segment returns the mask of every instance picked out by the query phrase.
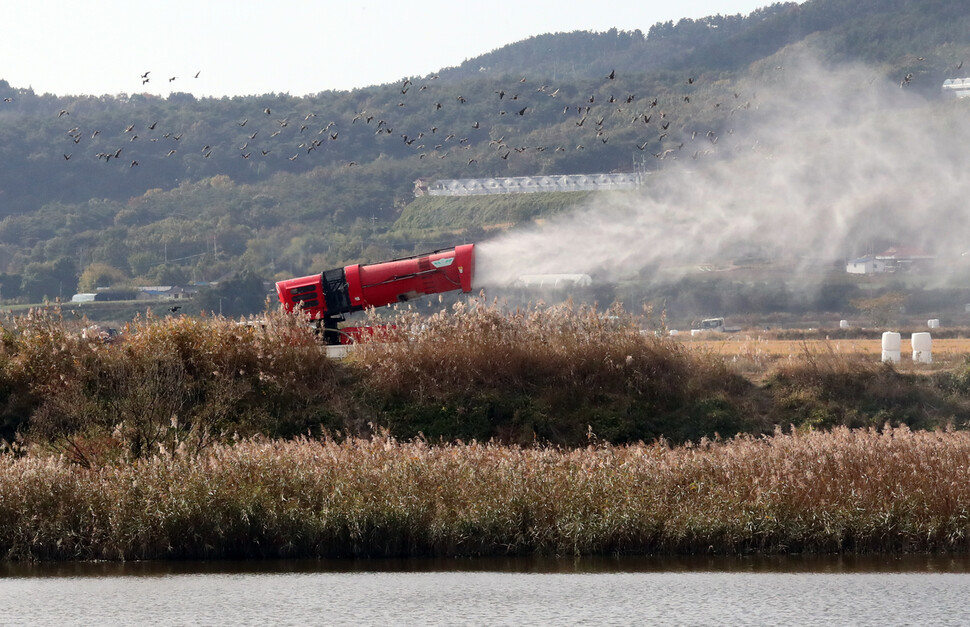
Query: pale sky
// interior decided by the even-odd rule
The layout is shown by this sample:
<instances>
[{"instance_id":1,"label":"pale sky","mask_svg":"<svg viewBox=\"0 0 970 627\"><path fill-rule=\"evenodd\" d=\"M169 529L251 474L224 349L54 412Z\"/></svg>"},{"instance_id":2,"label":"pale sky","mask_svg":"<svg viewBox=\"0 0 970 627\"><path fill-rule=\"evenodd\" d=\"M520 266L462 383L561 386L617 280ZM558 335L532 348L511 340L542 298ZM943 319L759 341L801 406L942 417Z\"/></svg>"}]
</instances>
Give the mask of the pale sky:
<instances>
[{"instance_id":1,"label":"pale sky","mask_svg":"<svg viewBox=\"0 0 970 627\"><path fill-rule=\"evenodd\" d=\"M715 15L745 14L773 3L768 0L682 0L675 2L612 0L577 2L558 0L492 0L488 2L449 0L4 0L0 9L0 77L15 87L59 95L190 92L199 97L285 93L295 96L394 82L404 77L425 75L537 34L583 30L602 32L611 28L646 31L657 22ZM150 81L141 82L146 71Z\"/></svg>"}]
</instances>

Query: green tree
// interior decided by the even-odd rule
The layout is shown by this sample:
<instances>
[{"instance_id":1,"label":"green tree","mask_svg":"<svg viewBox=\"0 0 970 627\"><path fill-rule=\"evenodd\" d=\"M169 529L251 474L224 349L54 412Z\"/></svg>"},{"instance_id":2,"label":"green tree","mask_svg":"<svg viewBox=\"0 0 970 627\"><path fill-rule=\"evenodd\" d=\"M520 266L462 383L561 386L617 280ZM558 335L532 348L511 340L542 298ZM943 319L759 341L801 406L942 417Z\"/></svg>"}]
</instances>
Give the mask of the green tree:
<instances>
[{"instance_id":1,"label":"green tree","mask_svg":"<svg viewBox=\"0 0 970 627\"><path fill-rule=\"evenodd\" d=\"M22 287L23 277L19 274L4 273L0 273L0 299L9 300L18 298L23 294Z\"/></svg>"},{"instance_id":2,"label":"green tree","mask_svg":"<svg viewBox=\"0 0 970 627\"><path fill-rule=\"evenodd\" d=\"M125 274L120 270L107 264L97 262L89 265L81 275L78 284L78 289L85 292L93 292L99 287L116 285L126 279Z\"/></svg>"},{"instance_id":3,"label":"green tree","mask_svg":"<svg viewBox=\"0 0 970 627\"><path fill-rule=\"evenodd\" d=\"M263 311L269 291L265 285L265 280L254 272L244 271L234 277L209 287L201 289L195 299L198 309L214 313L220 313L228 317L247 316Z\"/></svg>"},{"instance_id":4,"label":"green tree","mask_svg":"<svg viewBox=\"0 0 970 627\"><path fill-rule=\"evenodd\" d=\"M902 310L908 298L906 294L898 292L890 292L880 296L871 298L855 299L851 301L851 305L867 318L875 327L886 326L897 321Z\"/></svg>"},{"instance_id":5,"label":"green tree","mask_svg":"<svg viewBox=\"0 0 970 627\"><path fill-rule=\"evenodd\" d=\"M54 299L69 300L77 290L78 284L78 279L73 259L66 257L62 257L52 262L36 262L27 264L24 269L22 283L22 290L31 302L40 302L46 299Z\"/></svg>"}]
</instances>

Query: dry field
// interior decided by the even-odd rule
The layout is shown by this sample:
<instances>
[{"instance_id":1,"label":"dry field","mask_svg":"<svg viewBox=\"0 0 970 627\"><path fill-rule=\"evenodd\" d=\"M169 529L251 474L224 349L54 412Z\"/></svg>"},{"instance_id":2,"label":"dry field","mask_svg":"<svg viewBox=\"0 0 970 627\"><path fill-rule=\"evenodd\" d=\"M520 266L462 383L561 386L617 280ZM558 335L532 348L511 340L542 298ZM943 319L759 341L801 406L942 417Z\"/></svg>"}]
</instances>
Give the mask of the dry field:
<instances>
[{"instance_id":1,"label":"dry field","mask_svg":"<svg viewBox=\"0 0 970 627\"><path fill-rule=\"evenodd\" d=\"M881 358L881 339L783 340L752 334L712 335L692 337L682 335L674 338L694 353L722 356L746 370L762 368L779 362L800 360L809 355L871 358L875 362ZM914 363L911 358L911 347L909 334L902 334L901 361L896 367L901 371L920 371L943 370L961 365L970 354L970 338L933 339L932 354L933 364Z\"/></svg>"}]
</instances>

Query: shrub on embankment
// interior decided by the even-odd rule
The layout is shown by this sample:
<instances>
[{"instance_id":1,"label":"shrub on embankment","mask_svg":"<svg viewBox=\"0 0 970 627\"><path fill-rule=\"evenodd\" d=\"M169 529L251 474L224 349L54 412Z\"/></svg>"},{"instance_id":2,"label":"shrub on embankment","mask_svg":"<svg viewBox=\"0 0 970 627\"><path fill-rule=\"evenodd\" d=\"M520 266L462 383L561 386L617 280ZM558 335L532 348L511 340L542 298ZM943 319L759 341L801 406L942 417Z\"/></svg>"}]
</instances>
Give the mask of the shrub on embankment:
<instances>
[{"instance_id":1,"label":"shrub on embankment","mask_svg":"<svg viewBox=\"0 0 970 627\"><path fill-rule=\"evenodd\" d=\"M154 454L134 464L117 464L89 470L60 457L0 455L0 559L126 559L363 556L434 556L621 553L966 552L970 547L970 433L964 431L850 430L841 427L830 431L747 437L673 448L663 443L567 449L476 444L427 445L423 440L402 444L386 436L344 440L241 441L233 445L216 444L200 454Z\"/></svg>"},{"instance_id":2,"label":"shrub on embankment","mask_svg":"<svg viewBox=\"0 0 970 627\"><path fill-rule=\"evenodd\" d=\"M33 442L54 444L84 465L97 462L92 458L119 452L133 458L156 452L160 447L171 450L180 445L200 450L213 442L256 433L278 438L351 426L354 413L341 402L341 390L348 386L346 369L327 357L316 337L294 317L276 315L266 326L237 324L231 320L181 317L135 320L118 341L107 341L96 331L46 312L33 312L28 315L10 319L4 328L0 354L0 434L9 441L17 434Z\"/></svg>"},{"instance_id":3,"label":"shrub on embankment","mask_svg":"<svg viewBox=\"0 0 970 627\"><path fill-rule=\"evenodd\" d=\"M905 425L915 429L934 429L951 425L965 429L970 422L970 360L955 371L941 371L929 374L902 373L870 356L841 354L833 352L818 354L806 350L802 355L774 367L759 390L769 399L766 421L774 424L793 425L799 428L870 427L886 424Z\"/></svg>"},{"instance_id":4,"label":"shrub on embankment","mask_svg":"<svg viewBox=\"0 0 970 627\"><path fill-rule=\"evenodd\" d=\"M592 309L548 308L502 312L498 307L474 304L427 317L403 314L394 319L393 341L364 343L349 361L329 361L319 339L293 316L272 315L258 324L242 325L223 319L176 317L136 320L115 343L87 336L80 323L37 312L10 320L0 347L0 418L8 441L18 433L32 442L53 444L86 465L119 451L132 458L187 443L198 449L234 436L288 437L338 431L346 435L366 435L374 425L406 439L421 433L431 439L498 439L505 442L584 445L591 436L617 443L666 437L674 441L770 429L757 412L746 412L747 397L755 387L718 359L698 359L674 342L642 334L625 315L603 316Z\"/></svg>"},{"instance_id":5,"label":"shrub on embankment","mask_svg":"<svg viewBox=\"0 0 970 627\"><path fill-rule=\"evenodd\" d=\"M256 324L240 324L221 318L172 317L135 320L118 341L105 342L79 322L40 312L7 320L0 332L0 437L64 451L80 464L95 465L110 459L132 459L179 447L202 450L214 443L257 435L278 438L327 433L366 437L375 426L405 440L420 434L432 441L470 440L575 446L601 440L617 444L664 438L675 443L709 437L769 433L776 425L804 427L907 425L916 428L965 427L970 419L970 366L928 374L904 374L871 358L805 351L749 381L720 356L693 352L678 342L644 333L620 310L605 316L590 308L547 307L510 311L474 302L429 316L407 313L394 317L391 342L363 343L349 361L330 361L318 338L294 316L272 314Z\"/></svg>"},{"instance_id":6,"label":"shrub on embankment","mask_svg":"<svg viewBox=\"0 0 970 627\"><path fill-rule=\"evenodd\" d=\"M486 440L493 438L524 444L536 441L569 445L586 444L590 435L615 443L653 440L661 436L676 441L770 429L748 405L755 387L720 360L692 356L680 343L641 332L633 320L618 309L606 316L592 308L565 306L503 312L498 307L472 303L430 316L405 315L396 318L392 341L365 343L354 359L364 373L362 381L377 408L380 424L399 437L457 438Z\"/></svg>"}]
</instances>

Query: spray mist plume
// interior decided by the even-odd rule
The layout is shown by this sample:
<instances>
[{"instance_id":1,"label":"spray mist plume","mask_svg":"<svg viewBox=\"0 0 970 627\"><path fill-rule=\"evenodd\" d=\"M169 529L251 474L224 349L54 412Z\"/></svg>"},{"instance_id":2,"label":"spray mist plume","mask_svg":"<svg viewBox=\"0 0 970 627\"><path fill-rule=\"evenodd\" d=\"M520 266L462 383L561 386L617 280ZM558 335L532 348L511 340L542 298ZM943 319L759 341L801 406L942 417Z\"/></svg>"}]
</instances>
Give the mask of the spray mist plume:
<instances>
[{"instance_id":1,"label":"spray mist plume","mask_svg":"<svg viewBox=\"0 0 970 627\"><path fill-rule=\"evenodd\" d=\"M870 252L866 247L888 242L958 259L968 248L966 209L970 194L967 149L970 144L970 120L966 101L927 101L863 66L825 67L813 54L804 53L785 59L785 66L764 70L765 79L742 86L751 107L741 108L727 102L719 134L695 128L695 147L688 144L663 161L664 168L646 175L640 191L605 193L580 210L533 227L510 232L477 245L476 284L489 287L508 284L521 275L539 273L585 273L610 282L635 277L646 268L659 270L640 280L653 281L695 271L701 264L722 262L746 256L786 260L803 269L823 261L829 263Z\"/></svg>"}]
</instances>

